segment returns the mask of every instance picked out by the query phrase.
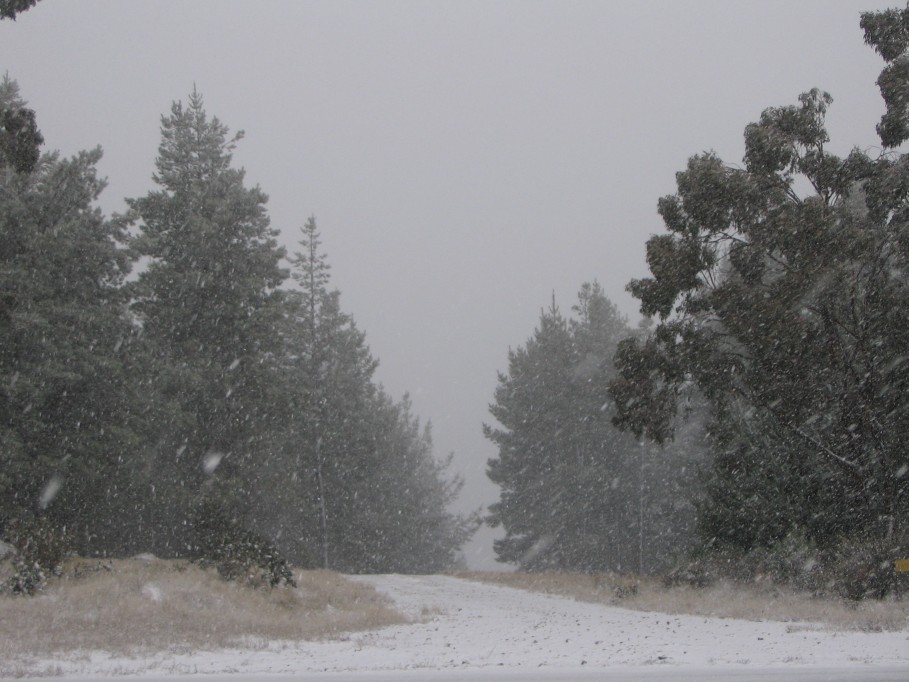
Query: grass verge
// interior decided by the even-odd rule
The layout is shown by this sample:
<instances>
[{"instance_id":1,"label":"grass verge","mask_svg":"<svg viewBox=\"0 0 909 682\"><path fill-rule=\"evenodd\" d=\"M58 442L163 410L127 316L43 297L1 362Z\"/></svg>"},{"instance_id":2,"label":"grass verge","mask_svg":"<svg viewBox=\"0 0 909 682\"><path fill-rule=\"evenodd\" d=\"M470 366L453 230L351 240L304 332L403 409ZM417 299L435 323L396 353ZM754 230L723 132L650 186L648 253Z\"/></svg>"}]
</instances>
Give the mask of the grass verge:
<instances>
[{"instance_id":1,"label":"grass verge","mask_svg":"<svg viewBox=\"0 0 909 682\"><path fill-rule=\"evenodd\" d=\"M720 582L708 587L665 586L659 578L641 578L610 574L593 575L551 572L533 573L511 572L461 572L459 577L593 602L650 612L735 618L748 620L792 622L797 629L814 622L837 630L882 631L895 631L909 628L909 602L897 600L866 600L859 602L849 602L830 597L816 598L808 594L764 583L747 584Z\"/></svg>"},{"instance_id":2,"label":"grass verge","mask_svg":"<svg viewBox=\"0 0 909 682\"><path fill-rule=\"evenodd\" d=\"M298 588L257 589L220 579L214 569L204 570L188 562L138 558L107 561L69 560L60 579L53 579L43 593L33 598L0 594L0 676L20 676L23 669L33 669L35 657L67 655L75 651L100 650L123 656L139 656L161 651L175 652L217 649L283 640L305 640L335 638L347 632L367 630L408 621L381 595L372 588L329 571L306 571L295 574Z\"/></svg>"}]
</instances>

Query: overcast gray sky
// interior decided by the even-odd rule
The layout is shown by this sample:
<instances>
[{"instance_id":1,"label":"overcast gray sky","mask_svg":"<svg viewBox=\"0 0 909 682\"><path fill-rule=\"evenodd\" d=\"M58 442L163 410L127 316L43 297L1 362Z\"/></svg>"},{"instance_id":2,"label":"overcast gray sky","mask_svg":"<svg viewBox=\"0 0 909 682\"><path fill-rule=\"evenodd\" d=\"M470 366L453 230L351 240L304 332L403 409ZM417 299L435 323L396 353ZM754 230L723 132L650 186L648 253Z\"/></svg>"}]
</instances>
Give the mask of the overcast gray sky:
<instances>
[{"instance_id":1,"label":"overcast gray sky","mask_svg":"<svg viewBox=\"0 0 909 682\"><path fill-rule=\"evenodd\" d=\"M567 311L581 283L596 278L633 323L637 307L623 289L629 279L647 275L643 246L648 236L661 230L656 200L674 190L674 175L692 154L711 149L733 163L743 156L742 131L765 107L794 103L800 93L816 85L835 97L828 119L833 151L876 147L874 126L884 109L874 83L883 63L862 41L858 13L900 4L865 0L599 2L541 1L363 2L267 0L44 0L14 22L0 22L0 68L18 80L50 147L68 154L101 144L105 152L100 171L110 179L102 206L107 213L124 209L123 199L148 192L159 138L160 116L197 86L210 113L246 135L234 158L268 194L271 219L291 248L306 217L315 214L344 309L353 314L381 363L377 377L396 398L409 390L418 415L433 422L437 455L455 451L456 469L468 479L460 507L471 510L496 500L496 488L485 479L485 461L497 453L480 435L499 371L506 368L507 350L527 340L552 293ZM467 550L471 565L488 568L493 562L490 535L484 532Z\"/></svg>"}]
</instances>

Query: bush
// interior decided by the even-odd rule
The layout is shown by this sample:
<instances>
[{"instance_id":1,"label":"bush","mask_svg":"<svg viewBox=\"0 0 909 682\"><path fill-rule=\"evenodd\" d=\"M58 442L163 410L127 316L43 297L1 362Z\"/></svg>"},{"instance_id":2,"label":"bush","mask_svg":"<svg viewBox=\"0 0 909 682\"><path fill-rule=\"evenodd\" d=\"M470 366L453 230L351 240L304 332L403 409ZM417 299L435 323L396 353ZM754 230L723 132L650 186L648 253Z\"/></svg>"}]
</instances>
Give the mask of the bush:
<instances>
[{"instance_id":1,"label":"bush","mask_svg":"<svg viewBox=\"0 0 909 682\"><path fill-rule=\"evenodd\" d=\"M750 581L754 579L754 571L748 569L749 565L746 552L734 547L723 546L700 548L688 557L681 560L664 575L663 582L666 587L687 586L700 589L712 586L720 580Z\"/></svg>"},{"instance_id":2,"label":"bush","mask_svg":"<svg viewBox=\"0 0 909 682\"><path fill-rule=\"evenodd\" d=\"M868 598L882 599L888 595L897 593L905 589L906 577L896 573L894 564L897 559L905 558L906 544L878 539L867 539L857 538L841 543L832 554L829 565L834 575L834 588L836 593L843 598L856 601Z\"/></svg>"},{"instance_id":3,"label":"bush","mask_svg":"<svg viewBox=\"0 0 909 682\"><path fill-rule=\"evenodd\" d=\"M211 505L201 507L195 526L197 562L203 566L214 566L224 580L244 580L251 585L275 587L282 583L297 587L290 565L273 544L261 536L247 529L221 510Z\"/></svg>"},{"instance_id":4,"label":"bush","mask_svg":"<svg viewBox=\"0 0 909 682\"><path fill-rule=\"evenodd\" d=\"M7 523L3 533L3 539L14 549L12 560L14 574L4 582L3 588L14 593L31 595L43 589L49 574L59 575L63 561L69 552L69 539L64 528L59 528L46 517L28 517L13 520Z\"/></svg>"},{"instance_id":5,"label":"bush","mask_svg":"<svg viewBox=\"0 0 909 682\"><path fill-rule=\"evenodd\" d=\"M769 547L755 547L748 551L727 547L711 547L703 548L667 573L664 582L667 586L683 584L698 587L706 587L721 579L744 583L765 581L778 585L783 585L818 596L830 594L853 601L871 598L880 599L909 592L909 574L896 574L894 562L898 559L909 558L909 540L896 538L887 539L858 537L842 538L832 547L819 548L802 533L795 531Z\"/></svg>"}]
</instances>

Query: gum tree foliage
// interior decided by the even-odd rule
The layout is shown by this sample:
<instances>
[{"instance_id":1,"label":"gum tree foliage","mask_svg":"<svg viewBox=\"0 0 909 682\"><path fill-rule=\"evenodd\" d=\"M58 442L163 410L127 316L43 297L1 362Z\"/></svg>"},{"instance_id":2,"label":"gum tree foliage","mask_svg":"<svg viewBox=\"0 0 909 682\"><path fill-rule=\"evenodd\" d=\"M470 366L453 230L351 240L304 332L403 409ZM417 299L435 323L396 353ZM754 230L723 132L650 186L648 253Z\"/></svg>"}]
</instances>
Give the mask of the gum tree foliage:
<instances>
[{"instance_id":1,"label":"gum tree foliage","mask_svg":"<svg viewBox=\"0 0 909 682\"><path fill-rule=\"evenodd\" d=\"M15 21L17 15L28 10L36 5L39 0L0 0L0 20L5 19L11 19Z\"/></svg>"},{"instance_id":2,"label":"gum tree foliage","mask_svg":"<svg viewBox=\"0 0 909 682\"><path fill-rule=\"evenodd\" d=\"M909 6L904 9L891 9L880 12L867 12L862 14L860 25L864 32L866 43L874 48L886 63L877 81L886 107L886 111L877 127L877 131L885 147L894 148L909 138L909 89L905 86L909 79Z\"/></svg>"},{"instance_id":3,"label":"gum tree foliage","mask_svg":"<svg viewBox=\"0 0 909 682\"><path fill-rule=\"evenodd\" d=\"M191 538L183 532L192 513L209 513L243 522L249 511L251 480L260 459L268 458L269 430L277 427L272 359L279 349L274 330L280 318L282 296L278 288L288 274L279 266L284 253L278 246L265 209L266 196L258 187L246 188L243 170L231 167L231 153L243 133L230 136L227 126L205 112L201 95L194 91L186 104L174 102L169 115L162 117L160 146L153 180L159 188L129 203L131 219L139 226L132 248L144 265L132 290L132 307L155 359L143 380L160 399L154 416L157 438L152 484L161 496L145 526L152 532L159 528L163 532L149 541L163 554L191 553Z\"/></svg>"},{"instance_id":4,"label":"gum tree foliage","mask_svg":"<svg viewBox=\"0 0 909 682\"><path fill-rule=\"evenodd\" d=\"M499 561L519 564L523 569L624 570L638 566L637 503L638 449L637 442L611 425L612 408L607 386L612 373L611 360L619 340L632 333L615 307L605 296L597 283L582 286L572 320L564 318L555 304L541 314L539 326L523 347L509 351L508 373L501 373L490 412L500 426L484 425L484 435L498 447L499 455L488 462L488 477L501 487L500 501L490 507L489 524L504 527L507 536L494 544Z\"/></svg>"},{"instance_id":5,"label":"gum tree foliage","mask_svg":"<svg viewBox=\"0 0 909 682\"><path fill-rule=\"evenodd\" d=\"M264 475L279 492L264 515L290 556L301 565L325 567L354 572L426 572L451 566L455 550L465 541L468 522L446 511L461 484L444 476L447 464L435 461L428 429L422 432L407 403L395 404L372 380L378 362L371 356L363 332L357 328L352 317L341 310L339 291L330 289L330 270L313 217L302 228L301 250L292 257L292 276L298 287L288 292L281 334L284 349L280 365L289 409L283 457L272 464Z\"/></svg>"},{"instance_id":6,"label":"gum tree foliage","mask_svg":"<svg viewBox=\"0 0 909 682\"><path fill-rule=\"evenodd\" d=\"M615 357L619 373L610 390L618 406L617 424L660 442L671 438L679 397L696 389L709 401L714 416L710 437L715 458L699 523L704 542L746 549L775 544L788 535L799 535L823 548L853 536L888 539L895 547L907 517L909 466L905 444L909 436L909 338L907 274L909 270L909 162L904 154L889 151L875 158L856 149L844 159L828 152L824 118L832 97L814 89L800 97L797 105L768 109L745 130L744 167L731 166L710 153L695 156L677 176L678 191L658 203L668 233L652 237L646 246L651 277L632 281L628 288L641 302L641 311L660 320L648 338L623 340ZM879 129L885 148L907 139L906 11L863 15L866 38L889 62L879 81L888 107Z\"/></svg>"},{"instance_id":7,"label":"gum tree foliage","mask_svg":"<svg viewBox=\"0 0 909 682\"><path fill-rule=\"evenodd\" d=\"M0 530L13 521L28 525L32 517L43 516L46 527L66 528L80 551L95 551L112 528L120 525L121 511L129 499L130 467L121 455L136 450L137 426L128 375L132 331L121 286L130 266L123 248L126 236L121 227L105 219L94 205L105 185L95 172L102 151L95 149L64 160L53 152L23 166L17 153L10 162L0 157L0 373ZM0 111L26 111L15 83L7 78L0 86ZM33 142L42 138L34 127L25 136Z\"/></svg>"}]
</instances>

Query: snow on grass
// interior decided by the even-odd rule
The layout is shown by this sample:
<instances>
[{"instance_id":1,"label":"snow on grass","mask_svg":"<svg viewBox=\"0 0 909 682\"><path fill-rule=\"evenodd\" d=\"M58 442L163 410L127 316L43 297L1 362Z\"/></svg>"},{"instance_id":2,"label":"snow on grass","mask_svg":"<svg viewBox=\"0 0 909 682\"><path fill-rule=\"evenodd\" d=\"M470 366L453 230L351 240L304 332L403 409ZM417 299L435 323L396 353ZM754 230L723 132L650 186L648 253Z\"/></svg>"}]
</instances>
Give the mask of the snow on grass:
<instances>
[{"instance_id":1,"label":"snow on grass","mask_svg":"<svg viewBox=\"0 0 909 682\"><path fill-rule=\"evenodd\" d=\"M107 674L164 675L231 672L246 675L319 673L341 671L389 675L397 671L483 671L483 677L507 677L521 671L578 674L598 671L675 669L682 678L695 679L702 671L749 670L797 666L800 670L842 668L878 673L884 669L909 672L909 631L883 632L834 631L812 623L766 622L637 611L445 576L388 576L353 577L362 586L386 594L410 622L322 641L285 640L255 635L230 647L212 650L174 649L132 657L94 652L68 657L44 656L34 661L37 671L58 668L66 675L76 677ZM160 586L166 602L167 590L156 577L154 583Z\"/></svg>"},{"instance_id":2,"label":"snow on grass","mask_svg":"<svg viewBox=\"0 0 909 682\"><path fill-rule=\"evenodd\" d=\"M528 573L518 572L463 572L460 577L568 597L585 601L645 611L756 620L770 620L820 623L834 629L869 631L902 630L909 627L909 603L895 599L854 602L832 597L816 598L807 593L766 582L745 584L724 581L702 588L685 585L666 586L659 578L625 576L614 574L584 574L553 572Z\"/></svg>"},{"instance_id":3,"label":"snow on grass","mask_svg":"<svg viewBox=\"0 0 909 682\"><path fill-rule=\"evenodd\" d=\"M216 573L182 561L164 561L147 557L118 561L76 560L69 564L61 580L52 580L44 594L33 597L0 595L0 677L31 674L59 668L65 671L93 669L97 661L102 669L140 670L144 659L161 662L174 653L220 650L232 647L251 650L270 648L272 642L338 637L346 633L405 621L373 588L327 571L302 572L296 577L299 588L258 589L221 580ZM112 663L122 658L126 663Z\"/></svg>"}]
</instances>

